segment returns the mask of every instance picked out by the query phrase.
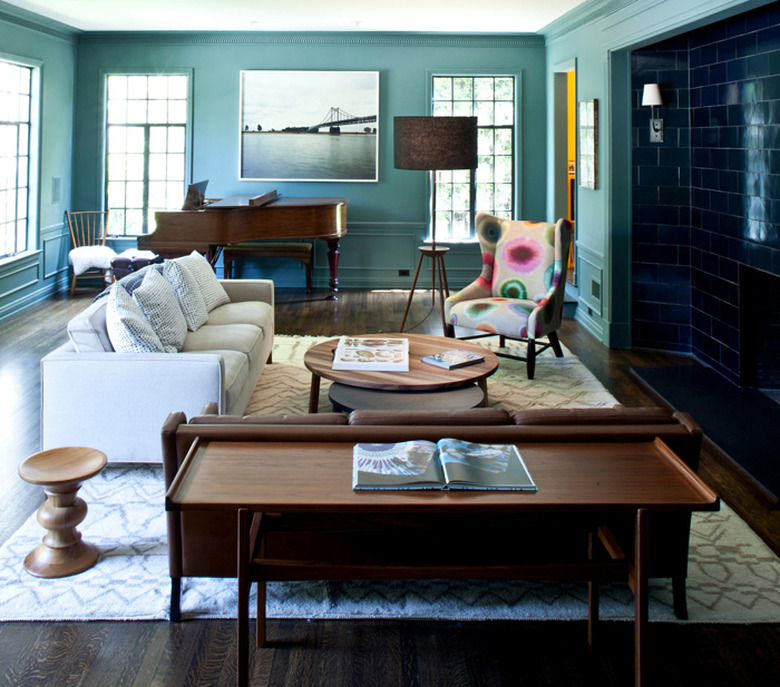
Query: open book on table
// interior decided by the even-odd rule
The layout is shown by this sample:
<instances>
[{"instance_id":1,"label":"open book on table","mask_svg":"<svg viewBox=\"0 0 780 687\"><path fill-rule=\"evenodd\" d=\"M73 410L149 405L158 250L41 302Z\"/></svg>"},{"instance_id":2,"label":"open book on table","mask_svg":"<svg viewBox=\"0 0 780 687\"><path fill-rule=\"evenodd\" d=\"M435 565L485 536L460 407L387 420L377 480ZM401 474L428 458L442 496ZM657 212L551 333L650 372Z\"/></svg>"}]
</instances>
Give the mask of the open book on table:
<instances>
[{"instance_id":1,"label":"open book on table","mask_svg":"<svg viewBox=\"0 0 780 687\"><path fill-rule=\"evenodd\" d=\"M424 440L414 440L389 444L360 443L354 446L353 457L353 489L490 489L535 491L536 487L516 446L474 443L452 438L444 438L435 443Z\"/></svg>"},{"instance_id":2,"label":"open book on table","mask_svg":"<svg viewBox=\"0 0 780 687\"><path fill-rule=\"evenodd\" d=\"M337 370L391 371L404 372L409 372L409 356L408 352L409 340L405 338L377 337L363 337L341 336L333 356L332 369Z\"/></svg>"}]
</instances>

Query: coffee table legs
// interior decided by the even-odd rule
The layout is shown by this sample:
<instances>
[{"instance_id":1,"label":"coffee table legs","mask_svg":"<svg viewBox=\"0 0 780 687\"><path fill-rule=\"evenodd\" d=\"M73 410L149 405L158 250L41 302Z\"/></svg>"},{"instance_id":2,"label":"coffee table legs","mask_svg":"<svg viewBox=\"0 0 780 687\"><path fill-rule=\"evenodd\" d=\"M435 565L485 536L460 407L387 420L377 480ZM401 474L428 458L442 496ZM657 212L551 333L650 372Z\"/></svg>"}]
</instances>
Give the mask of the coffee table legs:
<instances>
[{"instance_id":1,"label":"coffee table legs","mask_svg":"<svg viewBox=\"0 0 780 687\"><path fill-rule=\"evenodd\" d=\"M320 386L321 377L315 373L312 373L311 386L310 386L309 413L318 413L319 402Z\"/></svg>"}]
</instances>

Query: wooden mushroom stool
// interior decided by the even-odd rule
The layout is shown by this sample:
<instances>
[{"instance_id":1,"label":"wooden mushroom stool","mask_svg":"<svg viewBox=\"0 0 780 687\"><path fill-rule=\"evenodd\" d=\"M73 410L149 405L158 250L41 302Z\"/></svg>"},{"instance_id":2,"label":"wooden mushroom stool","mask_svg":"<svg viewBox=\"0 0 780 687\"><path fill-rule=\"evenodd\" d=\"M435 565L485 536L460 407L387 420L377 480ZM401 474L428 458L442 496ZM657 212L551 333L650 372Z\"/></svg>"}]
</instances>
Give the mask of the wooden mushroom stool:
<instances>
[{"instance_id":1,"label":"wooden mushroom stool","mask_svg":"<svg viewBox=\"0 0 780 687\"><path fill-rule=\"evenodd\" d=\"M75 527L84 520L87 513L87 505L77 494L82 482L100 473L106 465L107 456L99 450L83 447L61 447L40 452L27 457L18 467L21 478L30 483L42 486L48 499L38 509L37 520L47 531L40 546L27 555L24 562L25 569L34 576L45 578L55 578L69 576L86 570L95 564L100 553L97 547L82 540L80 532Z\"/></svg>"}]
</instances>

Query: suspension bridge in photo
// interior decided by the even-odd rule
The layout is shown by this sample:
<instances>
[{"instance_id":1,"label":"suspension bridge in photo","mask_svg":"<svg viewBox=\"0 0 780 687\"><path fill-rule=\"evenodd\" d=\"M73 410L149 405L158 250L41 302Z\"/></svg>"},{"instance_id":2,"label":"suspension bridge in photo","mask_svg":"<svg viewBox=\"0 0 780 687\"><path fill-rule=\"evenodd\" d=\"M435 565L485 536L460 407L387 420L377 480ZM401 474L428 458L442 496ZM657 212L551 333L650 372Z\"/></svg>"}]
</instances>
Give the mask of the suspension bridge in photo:
<instances>
[{"instance_id":1,"label":"suspension bridge in photo","mask_svg":"<svg viewBox=\"0 0 780 687\"><path fill-rule=\"evenodd\" d=\"M348 125L377 122L377 115L361 116L354 115L338 107L331 107L329 111L320 123L307 128L307 133L317 133L321 129L327 127L332 134L340 133L340 127Z\"/></svg>"}]
</instances>

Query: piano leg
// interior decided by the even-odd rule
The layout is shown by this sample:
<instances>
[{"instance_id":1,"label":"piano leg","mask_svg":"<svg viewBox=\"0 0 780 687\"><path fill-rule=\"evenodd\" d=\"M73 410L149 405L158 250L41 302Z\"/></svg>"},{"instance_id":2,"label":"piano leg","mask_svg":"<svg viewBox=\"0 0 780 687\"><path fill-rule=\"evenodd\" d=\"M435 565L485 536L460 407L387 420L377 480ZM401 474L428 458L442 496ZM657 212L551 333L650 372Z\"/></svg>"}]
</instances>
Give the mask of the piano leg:
<instances>
[{"instance_id":1,"label":"piano leg","mask_svg":"<svg viewBox=\"0 0 780 687\"><path fill-rule=\"evenodd\" d=\"M325 240L328 246L328 260L330 275L329 287L330 293L326 300L338 301L338 264L340 255L339 246L339 238Z\"/></svg>"}]
</instances>

